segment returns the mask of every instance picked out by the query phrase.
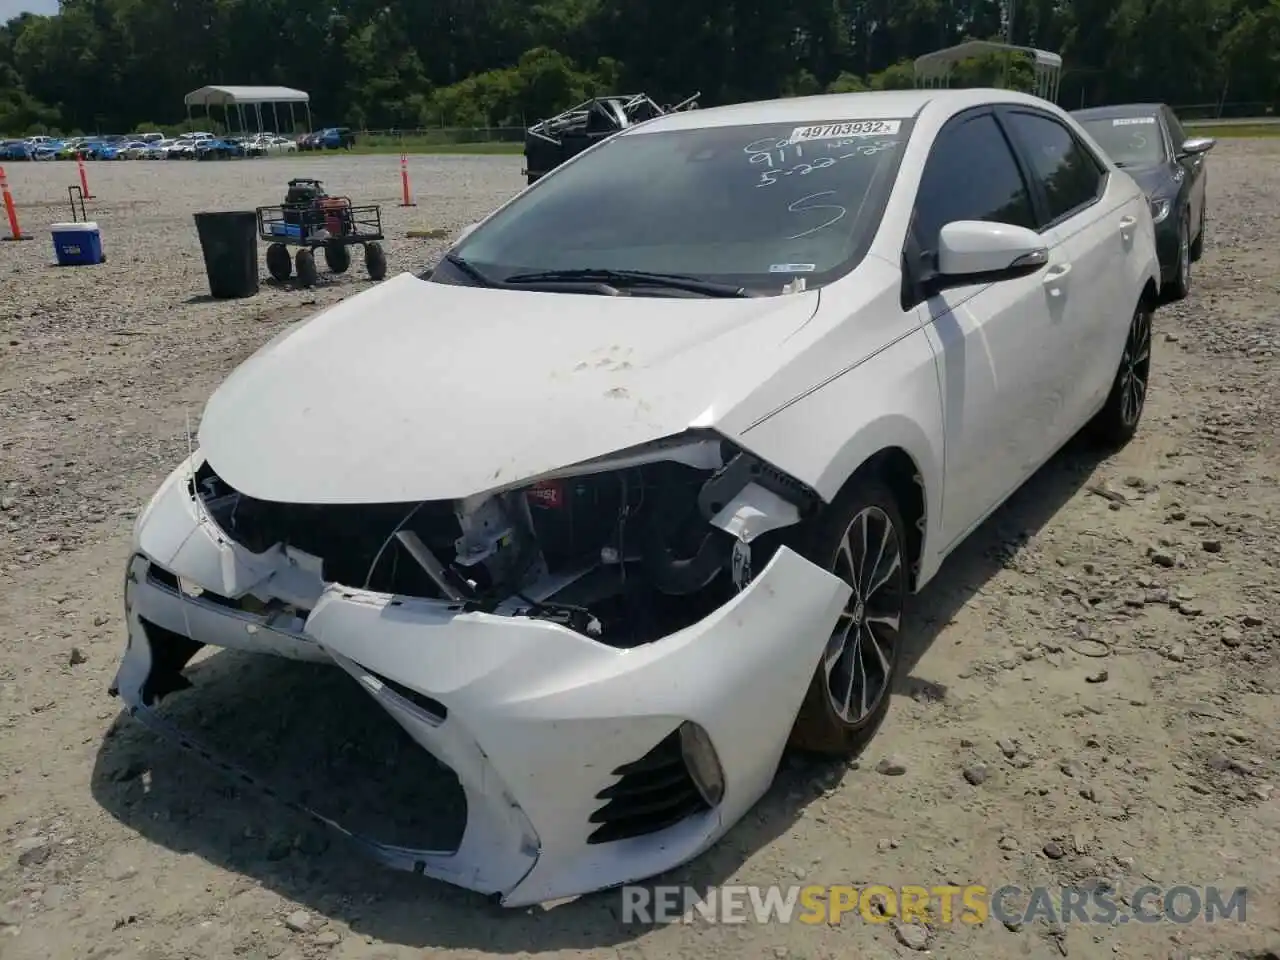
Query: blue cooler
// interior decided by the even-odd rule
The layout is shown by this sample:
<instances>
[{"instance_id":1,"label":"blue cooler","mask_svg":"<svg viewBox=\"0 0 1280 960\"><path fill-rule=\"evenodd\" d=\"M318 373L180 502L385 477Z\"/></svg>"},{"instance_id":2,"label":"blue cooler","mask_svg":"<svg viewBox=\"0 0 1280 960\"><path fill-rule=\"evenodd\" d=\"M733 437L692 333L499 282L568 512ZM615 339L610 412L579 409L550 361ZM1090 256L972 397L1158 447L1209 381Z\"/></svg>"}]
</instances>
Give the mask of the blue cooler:
<instances>
[{"instance_id":1,"label":"blue cooler","mask_svg":"<svg viewBox=\"0 0 1280 960\"><path fill-rule=\"evenodd\" d=\"M104 262L102 242L98 225L94 222L54 223L51 228L56 257L59 265L92 265Z\"/></svg>"}]
</instances>

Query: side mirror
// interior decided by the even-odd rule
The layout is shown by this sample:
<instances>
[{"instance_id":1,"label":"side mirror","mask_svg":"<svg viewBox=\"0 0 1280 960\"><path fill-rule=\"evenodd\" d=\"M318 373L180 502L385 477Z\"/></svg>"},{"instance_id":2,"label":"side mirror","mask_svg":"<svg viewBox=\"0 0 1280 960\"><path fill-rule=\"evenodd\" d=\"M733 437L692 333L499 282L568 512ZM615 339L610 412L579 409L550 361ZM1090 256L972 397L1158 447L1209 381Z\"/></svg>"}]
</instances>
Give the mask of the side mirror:
<instances>
[{"instance_id":1,"label":"side mirror","mask_svg":"<svg viewBox=\"0 0 1280 960\"><path fill-rule=\"evenodd\" d=\"M1216 139L1209 137L1197 137L1186 140L1181 146L1179 150L1179 158L1184 158L1192 156L1204 154L1211 150L1216 144Z\"/></svg>"},{"instance_id":2,"label":"side mirror","mask_svg":"<svg viewBox=\"0 0 1280 960\"><path fill-rule=\"evenodd\" d=\"M1024 276L1037 272L1048 263L1048 251L1043 239L1032 230L1015 225L982 221L955 221L944 226L940 231L937 259L937 276L933 285L938 289L953 286L992 282Z\"/></svg>"}]
</instances>

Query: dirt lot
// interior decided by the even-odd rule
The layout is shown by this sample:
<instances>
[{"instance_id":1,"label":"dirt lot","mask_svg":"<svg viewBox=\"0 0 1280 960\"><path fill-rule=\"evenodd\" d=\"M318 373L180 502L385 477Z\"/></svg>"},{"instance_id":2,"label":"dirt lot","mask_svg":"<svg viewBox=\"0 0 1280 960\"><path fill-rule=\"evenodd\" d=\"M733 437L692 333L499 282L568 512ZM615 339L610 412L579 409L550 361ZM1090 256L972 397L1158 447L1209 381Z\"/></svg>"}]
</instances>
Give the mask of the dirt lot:
<instances>
[{"instance_id":1,"label":"dirt lot","mask_svg":"<svg viewBox=\"0 0 1280 960\"><path fill-rule=\"evenodd\" d=\"M440 246L403 239L406 227L458 229L519 187L519 157L415 158L412 171L419 207L400 210L395 157L206 164L93 164L91 214L103 228L109 264L85 271L52 269L47 223L63 219L73 165L15 165L8 173L33 242L0 246L0 840L0 955L9 960L472 957L539 952L595 958L760 957L782 960L908 956L927 949L943 957L1275 958L1280 947L1280 716L1278 553L1280 538L1277 355L1280 350L1280 141L1227 141L1213 154L1209 238L1190 301L1159 312L1153 389L1140 439L1111 461L1066 450L968 543L919 601L917 660L869 754L846 770L789 761L769 797L715 849L667 883L1111 884L1124 894L1144 885L1248 886L1247 923L1055 924L907 927L846 918L842 925L624 927L617 895L598 895L546 910L501 912L474 895L378 868L285 809L240 790L121 717L107 690L123 645L119 594L132 517L186 447L185 425L223 375L288 322L367 285L358 263L342 282L307 294L269 288L245 303L209 302L191 213L276 201L290 175L320 176L333 192L386 202L392 271L422 266ZM417 789L421 759L386 733L374 706L330 672L218 653L199 665L197 687L168 708L220 734L315 797L409 830L431 825L441 811Z\"/></svg>"}]
</instances>

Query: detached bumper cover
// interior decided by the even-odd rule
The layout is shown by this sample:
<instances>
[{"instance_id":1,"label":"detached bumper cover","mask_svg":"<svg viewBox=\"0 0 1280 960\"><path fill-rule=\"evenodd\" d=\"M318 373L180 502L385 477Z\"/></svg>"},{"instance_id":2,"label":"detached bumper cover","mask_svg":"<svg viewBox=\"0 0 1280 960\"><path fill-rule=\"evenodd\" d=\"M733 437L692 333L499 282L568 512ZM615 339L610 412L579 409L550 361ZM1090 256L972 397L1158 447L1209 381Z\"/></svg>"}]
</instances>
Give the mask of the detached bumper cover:
<instances>
[{"instance_id":1,"label":"detached bumper cover","mask_svg":"<svg viewBox=\"0 0 1280 960\"><path fill-rule=\"evenodd\" d=\"M801 700L850 588L784 547L744 591L704 620L650 644L625 651L611 648L557 625L525 618L465 612L447 603L379 594L322 583L303 557L247 554L196 513L184 483L169 480L139 521L127 588L128 647L115 686L131 711L162 732L183 739L153 711L149 684L175 634L203 643L333 662L349 673L416 741L455 773L465 794L468 820L456 851L407 850L360 838L381 861L488 894L499 894L507 906L527 905L631 882L671 869L706 850L760 798L771 782ZM723 798L714 809L703 804L655 830L614 840L594 838L607 798L622 789L618 770L648 755L687 720L707 731L726 779ZM303 614L259 613L234 600L249 594L300 605ZM179 580L211 592L194 598L171 584ZM235 769L187 739L185 743L224 768Z\"/></svg>"}]
</instances>

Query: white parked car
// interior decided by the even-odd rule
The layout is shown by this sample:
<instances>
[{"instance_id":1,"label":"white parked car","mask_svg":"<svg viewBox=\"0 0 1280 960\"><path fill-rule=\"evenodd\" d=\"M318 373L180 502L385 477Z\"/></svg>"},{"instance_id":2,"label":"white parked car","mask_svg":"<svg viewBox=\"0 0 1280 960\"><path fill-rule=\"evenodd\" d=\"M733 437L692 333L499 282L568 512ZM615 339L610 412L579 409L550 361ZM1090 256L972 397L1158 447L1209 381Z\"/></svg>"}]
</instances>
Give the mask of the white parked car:
<instances>
[{"instance_id":1,"label":"white parked car","mask_svg":"<svg viewBox=\"0 0 1280 960\"><path fill-rule=\"evenodd\" d=\"M1117 445L1136 433L1146 394L1159 270L1149 203L1063 110L1033 97L1000 90L921 90L798 98L670 114L621 132L565 163L470 230L429 274L394 277L280 334L232 374L206 404L195 453L166 480L137 520L125 591L129 643L113 686L134 715L155 723L158 699L190 684L180 671L201 644L336 664L459 779L468 821L455 850L375 849L386 862L525 905L654 876L704 852L768 789L786 745L843 755L858 750L878 727L903 666L904 612L953 549L1081 428Z\"/></svg>"},{"instance_id":2,"label":"white parked car","mask_svg":"<svg viewBox=\"0 0 1280 960\"><path fill-rule=\"evenodd\" d=\"M140 140L128 142L122 145L119 149L117 154L118 158L132 160L141 159L147 156L151 149L151 144Z\"/></svg>"},{"instance_id":3,"label":"white parked car","mask_svg":"<svg viewBox=\"0 0 1280 960\"><path fill-rule=\"evenodd\" d=\"M196 154L196 143L198 142L195 138L183 137L175 140L165 148L165 159L194 159Z\"/></svg>"},{"instance_id":4,"label":"white parked car","mask_svg":"<svg viewBox=\"0 0 1280 960\"><path fill-rule=\"evenodd\" d=\"M297 144L291 139L276 135L265 135L257 138L255 142L261 151L267 155L275 155L297 152Z\"/></svg>"}]
</instances>

